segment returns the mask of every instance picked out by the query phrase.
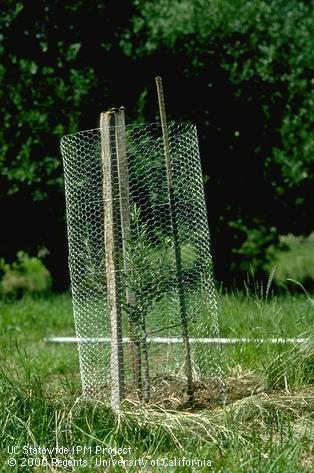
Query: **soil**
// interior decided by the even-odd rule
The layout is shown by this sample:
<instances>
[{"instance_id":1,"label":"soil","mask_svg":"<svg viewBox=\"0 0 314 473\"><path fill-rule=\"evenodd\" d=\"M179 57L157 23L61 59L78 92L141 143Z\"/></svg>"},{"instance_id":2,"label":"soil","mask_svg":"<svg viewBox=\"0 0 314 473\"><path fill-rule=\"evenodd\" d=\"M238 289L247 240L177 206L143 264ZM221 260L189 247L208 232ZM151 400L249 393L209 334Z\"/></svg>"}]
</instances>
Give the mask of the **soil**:
<instances>
[{"instance_id":1,"label":"soil","mask_svg":"<svg viewBox=\"0 0 314 473\"><path fill-rule=\"evenodd\" d=\"M240 399L251 396L262 391L262 387L259 378L253 375L248 373L244 376L234 377L229 377L224 380L212 378L208 379L194 381L194 390L193 395L189 398L186 391L186 383L184 379L170 374L155 377L151 379L151 397L148 405L174 410L187 410L192 411L204 409L212 409L223 404L228 404ZM127 398L132 402L138 402L139 400L135 393L131 391L131 387L127 385Z\"/></svg>"}]
</instances>

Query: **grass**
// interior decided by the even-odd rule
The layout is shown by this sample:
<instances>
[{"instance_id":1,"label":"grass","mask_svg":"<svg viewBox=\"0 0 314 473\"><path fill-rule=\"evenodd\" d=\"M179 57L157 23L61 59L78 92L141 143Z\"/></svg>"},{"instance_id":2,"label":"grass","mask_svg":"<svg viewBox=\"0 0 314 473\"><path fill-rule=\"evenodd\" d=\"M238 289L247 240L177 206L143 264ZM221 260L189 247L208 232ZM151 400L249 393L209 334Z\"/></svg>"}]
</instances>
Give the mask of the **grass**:
<instances>
[{"instance_id":1,"label":"grass","mask_svg":"<svg viewBox=\"0 0 314 473\"><path fill-rule=\"evenodd\" d=\"M314 273L314 231L307 238L297 237L291 234L285 235L280 238L282 244L286 247L286 251L278 251L276 254L276 263L275 281L278 285L286 287L288 286L290 290L296 287L295 286L291 279L309 287L313 289Z\"/></svg>"},{"instance_id":2,"label":"grass","mask_svg":"<svg viewBox=\"0 0 314 473\"><path fill-rule=\"evenodd\" d=\"M201 397L198 409L166 409L162 406L151 406L145 409L137 404L126 403L120 412L114 412L105 402L90 403L80 400L80 383L77 350L74 344L55 345L44 342L44 337L51 335L74 335L74 328L70 295L64 294L45 298L26 297L18 301L0 301L0 465L1 471L57 471L198 472L236 472L287 473L310 472L313 460L313 420L312 415L314 399L313 377L314 365L314 344L311 338L302 346L244 344L224 347L224 361L227 387L225 405L212 405L207 385L198 390ZM266 298L240 294L220 295L221 336L226 337L309 337L313 322L313 305L309 297L299 294ZM85 455L71 451L67 456L57 455L60 459L88 461L88 465L63 468L54 466L49 455L38 455L48 464L35 467L31 455L28 465L9 468L7 447L11 445L41 447L65 446L71 448L77 445L86 446ZM109 468L95 466L96 459L127 460L141 457L147 463L145 467L116 465ZM96 454L96 447L131 447L131 454L114 456ZM212 466L183 465L183 459L210 462ZM167 459L168 466L157 465L157 458ZM15 458L21 463L24 456L20 450ZM173 466L174 458L181 459L181 465Z\"/></svg>"}]
</instances>

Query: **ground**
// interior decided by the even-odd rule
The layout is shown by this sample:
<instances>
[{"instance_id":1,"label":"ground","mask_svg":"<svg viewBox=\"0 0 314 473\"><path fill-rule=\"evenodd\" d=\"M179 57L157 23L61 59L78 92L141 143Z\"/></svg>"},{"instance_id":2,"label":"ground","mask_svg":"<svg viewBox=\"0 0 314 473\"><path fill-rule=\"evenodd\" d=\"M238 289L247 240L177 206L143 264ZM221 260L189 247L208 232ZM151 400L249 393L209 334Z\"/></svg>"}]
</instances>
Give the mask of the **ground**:
<instances>
[{"instance_id":1,"label":"ground","mask_svg":"<svg viewBox=\"0 0 314 473\"><path fill-rule=\"evenodd\" d=\"M80 397L81 391L77 350L75 344L55 344L46 342L44 337L75 335L70 293L41 297L26 296L19 300L0 300L0 467L3 472L35 471L40 472L74 471L109 472L223 472L300 473L313 471L314 344L313 339L313 297L298 283L314 279L310 262L314 254L313 236L303 241L288 235L282 241L290 246L290 250L278 253L274 278L284 289L276 296L260 284L256 284L254 294L248 292L218 293L221 337L247 337L255 340L267 337L301 337L307 340L301 345L286 344L280 345L257 343L223 346L224 391L218 390L213 378L199 379L195 370L195 391L193 401L187 402L184 378L179 370L152 379L153 391L152 402L144 407L134 400L125 403L119 412L114 412L106 401L86 402ZM293 279L288 289L297 290L292 294L287 292L287 278ZM162 353L157 351L156 361L162 360Z\"/></svg>"},{"instance_id":2,"label":"ground","mask_svg":"<svg viewBox=\"0 0 314 473\"><path fill-rule=\"evenodd\" d=\"M25 297L19 301L0 301L1 367L0 402L1 471L149 471L192 472L200 471L231 472L310 472L313 459L313 420L311 416L314 400L313 373L313 342L309 337L313 319L313 301L308 294L274 296L233 294L220 294L219 301L222 337L298 337L309 338L302 346L289 345L245 344L224 347L225 397L219 401L212 386L203 381L197 382L193 405L185 402L183 377L170 376L153 381L165 385L163 402L153 403L145 408L133 402L126 403L120 413L113 412L106 402L86 403L80 399L80 383L77 351L74 344L61 345L44 342L44 338L51 335L74 335L74 329L70 294L65 294L39 298ZM21 449L26 445L50 448L54 446L86 446L86 451L76 451L58 458L66 463L53 463L49 455L26 456ZM131 453L109 456L96 453L100 447L130 447ZM145 467L125 465L123 461L140 458L148 462ZM122 462L105 469L107 464L98 465L100 461L110 459ZM9 467L7 461L13 457L21 467ZM14 445L18 446L18 453L14 455L6 450Z\"/></svg>"}]
</instances>

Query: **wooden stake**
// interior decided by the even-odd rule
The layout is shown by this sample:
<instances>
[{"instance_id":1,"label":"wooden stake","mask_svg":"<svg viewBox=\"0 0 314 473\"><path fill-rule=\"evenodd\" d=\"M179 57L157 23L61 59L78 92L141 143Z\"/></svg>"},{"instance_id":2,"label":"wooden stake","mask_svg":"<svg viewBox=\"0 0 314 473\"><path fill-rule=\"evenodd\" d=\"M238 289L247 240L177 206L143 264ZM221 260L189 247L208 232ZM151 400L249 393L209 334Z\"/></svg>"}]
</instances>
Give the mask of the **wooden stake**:
<instances>
[{"instance_id":1,"label":"wooden stake","mask_svg":"<svg viewBox=\"0 0 314 473\"><path fill-rule=\"evenodd\" d=\"M160 76L155 78L157 88L160 116L162 130L166 168L170 208L170 212L173 236L178 286L182 332L185 356L185 372L187 379L187 392L190 399L193 397L193 380L190 348L188 328L188 321L183 282L182 271L182 264L181 249L179 240L174 191L171 156L170 151L168 130L162 80Z\"/></svg>"},{"instance_id":2,"label":"wooden stake","mask_svg":"<svg viewBox=\"0 0 314 473\"><path fill-rule=\"evenodd\" d=\"M127 278L131 269L127 257L127 245L131 238L130 229L130 210L129 187L129 177L127 157L126 146L124 106L120 108L115 114L116 136L117 159L118 167L120 199L121 219L121 228L122 244L124 272L126 276L126 299L128 310L128 322L131 356L131 362L133 382L133 387L137 391L140 398L142 397L141 362L141 348L140 344L138 323L134 319L136 306L135 295L129 287Z\"/></svg>"},{"instance_id":3,"label":"wooden stake","mask_svg":"<svg viewBox=\"0 0 314 473\"><path fill-rule=\"evenodd\" d=\"M111 330L111 359L110 363L111 373L111 400L113 408L118 408L124 396L124 383L123 360L121 310L119 298L119 269L118 250L120 238L119 237L120 216L119 207L119 196L117 196L116 185L117 173L114 113L112 112L101 113L100 119L101 139L101 150L103 173L104 227L105 259L106 271L107 293L107 304Z\"/></svg>"}]
</instances>

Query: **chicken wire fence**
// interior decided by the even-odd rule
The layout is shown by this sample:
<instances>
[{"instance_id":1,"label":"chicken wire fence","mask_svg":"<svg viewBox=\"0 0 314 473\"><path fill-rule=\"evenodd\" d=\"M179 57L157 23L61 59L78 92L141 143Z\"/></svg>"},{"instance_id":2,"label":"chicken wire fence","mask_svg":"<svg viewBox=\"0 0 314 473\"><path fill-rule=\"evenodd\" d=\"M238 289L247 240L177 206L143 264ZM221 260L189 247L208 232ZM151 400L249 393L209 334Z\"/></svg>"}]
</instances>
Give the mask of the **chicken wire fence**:
<instances>
[{"instance_id":1,"label":"chicken wire fence","mask_svg":"<svg viewBox=\"0 0 314 473\"><path fill-rule=\"evenodd\" d=\"M123 117L118 121L120 111L101 128L79 132L61 138L61 148L64 164L70 271L75 325L78 346L83 395L88 398L115 397L114 403L119 403L124 398L157 401L166 395L172 396L172 383L180 382L183 390L191 396L195 383L217 380L221 383L221 359L219 342L208 345L198 343L198 339L208 337L219 339L216 296L213 281L211 252L196 126L186 124L171 123L168 127L171 169L167 169L160 123L124 126ZM169 171L172 176L169 187Z\"/></svg>"}]
</instances>

